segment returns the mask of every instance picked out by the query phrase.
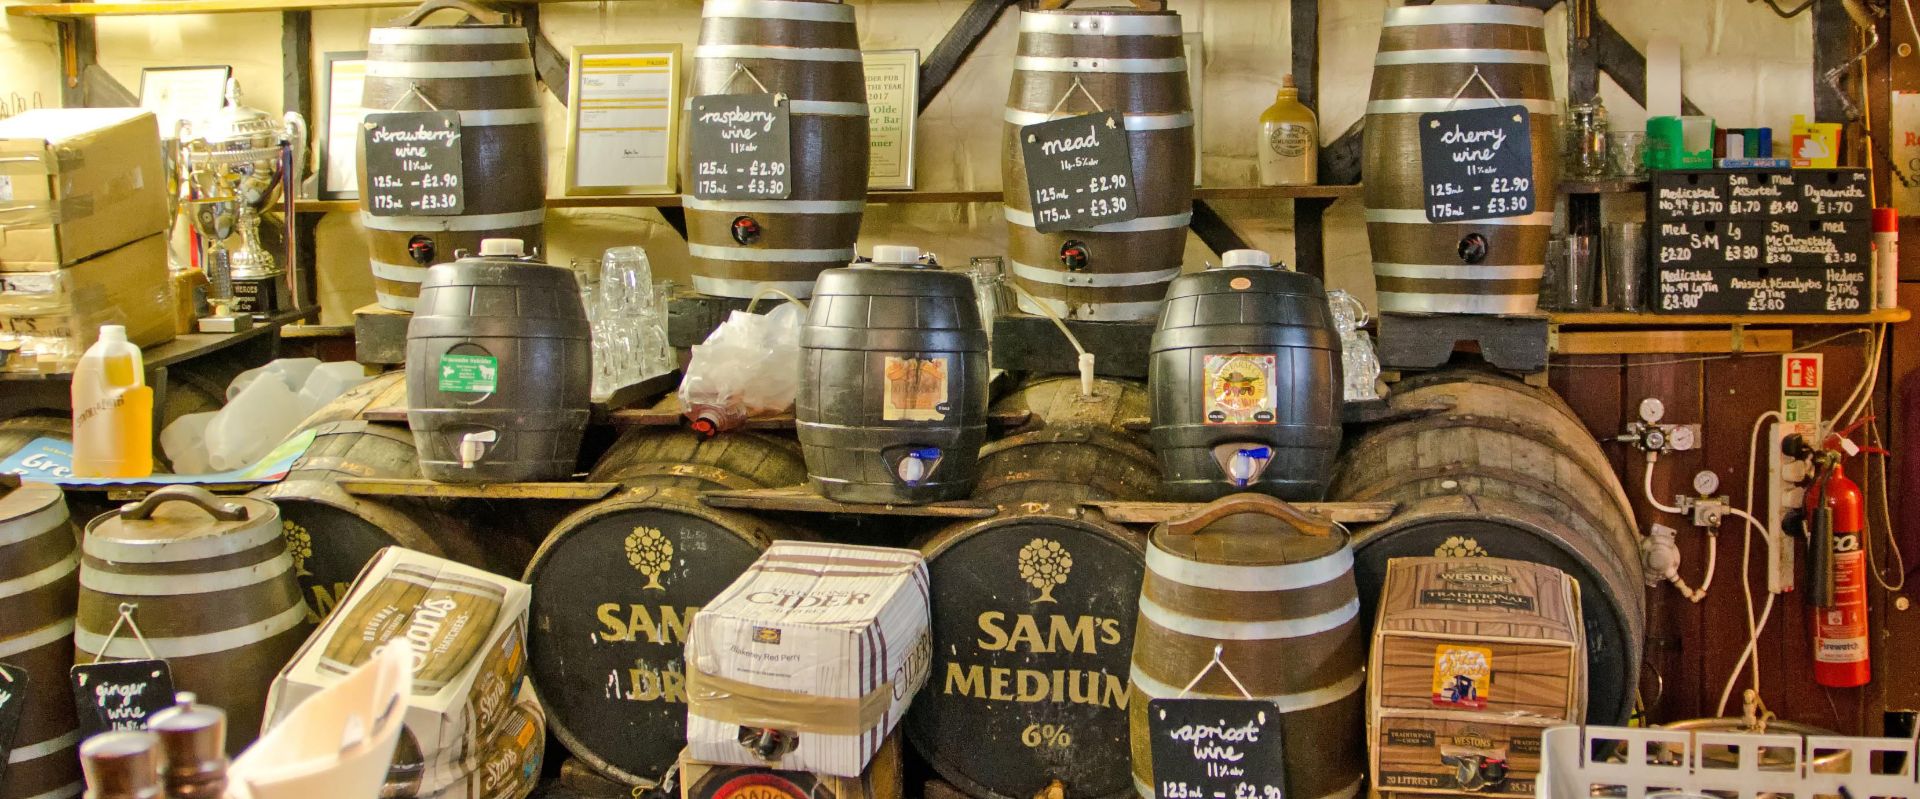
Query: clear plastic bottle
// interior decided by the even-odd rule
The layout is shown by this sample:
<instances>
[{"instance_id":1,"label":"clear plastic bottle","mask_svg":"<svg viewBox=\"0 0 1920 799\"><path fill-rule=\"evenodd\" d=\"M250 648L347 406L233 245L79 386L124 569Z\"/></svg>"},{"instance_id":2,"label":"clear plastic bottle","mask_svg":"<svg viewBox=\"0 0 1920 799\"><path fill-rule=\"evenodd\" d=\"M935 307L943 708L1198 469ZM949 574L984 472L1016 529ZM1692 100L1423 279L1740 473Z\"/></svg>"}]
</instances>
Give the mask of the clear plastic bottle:
<instances>
[{"instance_id":1,"label":"clear plastic bottle","mask_svg":"<svg viewBox=\"0 0 1920 799\"><path fill-rule=\"evenodd\" d=\"M152 433L153 401L151 388L144 384L144 365L141 349L127 340L124 326L103 324L97 341L84 353L74 372L71 387L73 422L73 474L79 477L143 478L152 475Z\"/></svg>"}]
</instances>

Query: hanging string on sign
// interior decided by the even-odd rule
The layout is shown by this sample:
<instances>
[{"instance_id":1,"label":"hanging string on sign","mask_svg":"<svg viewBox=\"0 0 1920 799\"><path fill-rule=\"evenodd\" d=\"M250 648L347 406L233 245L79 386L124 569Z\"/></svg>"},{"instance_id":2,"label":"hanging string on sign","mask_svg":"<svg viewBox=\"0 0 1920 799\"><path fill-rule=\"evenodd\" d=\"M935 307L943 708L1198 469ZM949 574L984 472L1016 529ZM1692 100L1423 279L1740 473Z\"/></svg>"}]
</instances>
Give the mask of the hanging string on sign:
<instances>
[{"instance_id":1,"label":"hanging string on sign","mask_svg":"<svg viewBox=\"0 0 1920 799\"><path fill-rule=\"evenodd\" d=\"M1071 97L1076 90L1083 94L1096 109L1095 113L1104 113L1105 109L1093 94L1084 85L1079 77L1075 76L1068 89L1048 113L1047 120L1050 121L1056 118L1060 110Z\"/></svg>"},{"instance_id":2,"label":"hanging string on sign","mask_svg":"<svg viewBox=\"0 0 1920 799\"><path fill-rule=\"evenodd\" d=\"M174 698L170 667L155 651L133 618L139 604L124 601L118 605L118 616L95 650L91 662L72 666L70 672L73 705L83 734L90 735L114 729L144 729L148 716L174 703ZM113 646L123 628L129 631L145 655L145 659L114 659Z\"/></svg>"},{"instance_id":3,"label":"hanging string on sign","mask_svg":"<svg viewBox=\"0 0 1920 799\"><path fill-rule=\"evenodd\" d=\"M1138 217L1137 195L1132 184L1134 175L1130 149L1121 115L1108 112L1077 76L1042 121L1023 126L1019 133L1023 168L1027 176L1034 229L1044 233L1124 222ZM1064 119L1055 119L1076 91L1084 95L1097 111Z\"/></svg>"},{"instance_id":4,"label":"hanging string on sign","mask_svg":"<svg viewBox=\"0 0 1920 799\"><path fill-rule=\"evenodd\" d=\"M1504 104L1505 102L1496 89L1486 79L1476 64L1468 77L1452 96L1445 110L1449 111L1453 110L1467 89L1477 80L1487 91L1488 95L1498 103Z\"/></svg>"},{"instance_id":5,"label":"hanging string on sign","mask_svg":"<svg viewBox=\"0 0 1920 799\"><path fill-rule=\"evenodd\" d=\"M440 110L423 91L418 82L410 82L408 91L402 94L387 110L396 111L409 97L416 97L431 110L436 112Z\"/></svg>"},{"instance_id":6,"label":"hanging string on sign","mask_svg":"<svg viewBox=\"0 0 1920 799\"><path fill-rule=\"evenodd\" d=\"M724 94L730 88L740 75L744 73L763 94L773 94L776 105L783 104L787 99L787 95L783 92L771 92L745 64L736 62L735 67L726 82L722 85L720 93Z\"/></svg>"},{"instance_id":7,"label":"hanging string on sign","mask_svg":"<svg viewBox=\"0 0 1920 799\"><path fill-rule=\"evenodd\" d=\"M106 656L112 644L123 625L128 628L145 653L148 659L159 660L133 618L133 614L139 604L124 602L118 605L118 617L106 635L98 651L94 654L92 663L99 663L102 657Z\"/></svg>"},{"instance_id":8,"label":"hanging string on sign","mask_svg":"<svg viewBox=\"0 0 1920 799\"><path fill-rule=\"evenodd\" d=\"M1223 645L1215 644L1210 661L1184 686L1176 698L1181 699L1186 698L1194 687L1214 668L1218 668L1232 683L1244 699L1250 700L1254 698L1251 694L1222 659Z\"/></svg>"}]
</instances>

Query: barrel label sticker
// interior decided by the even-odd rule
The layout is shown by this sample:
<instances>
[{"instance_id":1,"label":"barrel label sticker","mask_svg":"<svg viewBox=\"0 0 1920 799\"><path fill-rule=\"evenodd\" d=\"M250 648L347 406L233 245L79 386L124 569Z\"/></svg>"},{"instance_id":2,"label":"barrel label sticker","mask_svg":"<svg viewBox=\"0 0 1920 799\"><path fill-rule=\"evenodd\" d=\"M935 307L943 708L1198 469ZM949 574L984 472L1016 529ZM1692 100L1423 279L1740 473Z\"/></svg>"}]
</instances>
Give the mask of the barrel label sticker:
<instances>
[{"instance_id":1,"label":"barrel label sticker","mask_svg":"<svg viewBox=\"0 0 1920 799\"><path fill-rule=\"evenodd\" d=\"M1235 353L1207 356L1204 371L1204 403L1206 424L1222 425L1249 424L1273 424L1276 420L1276 398L1274 390L1276 355Z\"/></svg>"},{"instance_id":2,"label":"barrel label sticker","mask_svg":"<svg viewBox=\"0 0 1920 799\"><path fill-rule=\"evenodd\" d=\"M1492 650L1488 648L1441 643L1436 649L1432 674L1432 701L1436 706L1479 709L1486 708L1491 691L1491 670Z\"/></svg>"},{"instance_id":3,"label":"barrel label sticker","mask_svg":"<svg viewBox=\"0 0 1920 799\"><path fill-rule=\"evenodd\" d=\"M468 354L446 353L440 357L438 375L438 390L442 392L488 394L496 392L498 388L498 358L493 356Z\"/></svg>"},{"instance_id":4,"label":"barrel label sticker","mask_svg":"<svg viewBox=\"0 0 1920 799\"><path fill-rule=\"evenodd\" d=\"M118 730L144 730L150 715L174 704L174 689L169 666L163 659L142 659L74 665L70 671L74 702L82 739L104 732Z\"/></svg>"},{"instance_id":5,"label":"barrel label sticker","mask_svg":"<svg viewBox=\"0 0 1920 799\"><path fill-rule=\"evenodd\" d=\"M930 358L886 356L884 362L883 401L882 418L887 421L941 421L946 419L950 410L948 378L950 360L944 356Z\"/></svg>"},{"instance_id":6,"label":"barrel label sticker","mask_svg":"<svg viewBox=\"0 0 1920 799\"><path fill-rule=\"evenodd\" d=\"M819 777L803 772L766 769L753 767L730 766L717 768L694 781L687 795L693 799L832 799L833 793Z\"/></svg>"},{"instance_id":7,"label":"barrel label sticker","mask_svg":"<svg viewBox=\"0 0 1920 799\"><path fill-rule=\"evenodd\" d=\"M12 749L23 707L28 700L29 676L25 669L0 663L0 779L4 779L7 759Z\"/></svg>"},{"instance_id":8,"label":"barrel label sticker","mask_svg":"<svg viewBox=\"0 0 1920 799\"><path fill-rule=\"evenodd\" d=\"M1534 212L1534 170L1530 112L1522 105L1424 113L1418 126L1425 212L1429 223L1457 222L1528 215Z\"/></svg>"}]
</instances>

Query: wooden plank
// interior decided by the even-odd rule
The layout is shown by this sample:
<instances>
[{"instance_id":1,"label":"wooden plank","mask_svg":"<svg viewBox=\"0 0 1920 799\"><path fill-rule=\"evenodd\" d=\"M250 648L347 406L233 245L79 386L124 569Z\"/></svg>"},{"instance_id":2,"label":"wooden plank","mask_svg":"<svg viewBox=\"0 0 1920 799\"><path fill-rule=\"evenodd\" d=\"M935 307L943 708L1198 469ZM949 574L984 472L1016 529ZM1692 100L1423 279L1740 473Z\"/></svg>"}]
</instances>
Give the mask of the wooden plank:
<instances>
[{"instance_id":1,"label":"wooden plank","mask_svg":"<svg viewBox=\"0 0 1920 799\"><path fill-rule=\"evenodd\" d=\"M1625 92L1643 107L1646 101L1646 65L1644 55L1600 15L1596 12L1591 20L1596 53L1595 58L1598 69L1606 74ZM1683 94L1681 101L1683 114L1702 116L1705 112Z\"/></svg>"},{"instance_id":2,"label":"wooden plank","mask_svg":"<svg viewBox=\"0 0 1920 799\"><path fill-rule=\"evenodd\" d=\"M91 19L63 20L56 26L61 57L62 85L61 105L65 108L78 108L87 106L87 96L84 77L89 70L97 67L95 52L95 27Z\"/></svg>"},{"instance_id":3,"label":"wooden plank","mask_svg":"<svg viewBox=\"0 0 1920 799\"><path fill-rule=\"evenodd\" d=\"M1331 144L1324 146L1320 153L1319 176L1322 184L1359 184L1363 178L1362 170L1365 116L1363 114Z\"/></svg>"},{"instance_id":4,"label":"wooden plank","mask_svg":"<svg viewBox=\"0 0 1920 799\"><path fill-rule=\"evenodd\" d=\"M1561 355L1721 353L1772 353L1787 352L1793 349L1793 331L1786 329L1741 331L1664 330L1561 332L1552 339L1551 352Z\"/></svg>"},{"instance_id":5,"label":"wooden plank","mask_svg":"<svg viewBox=\"0 0 1920 799\"><path fill-rule=\"evenodd\" d=\"M702 502L711 506L765 511L970 519L990 518L998 513L996 506L971 500L914 505L846 503L821 497L804 487L711 491L701 495Z\"/></svg>"},{"instance_id":6,"label":"wooden plank","mask_svg":"<svg viewBox=\"0 0 1920 799\"><path fill-rule=\"evenodd\" d=\"M575 482L543 482L484 484L466 484L444 483L423 479L381 478L342 479L338 484L348 493L361 496L379 496L445 499L544 500L579 500L594 501L607 497L621 486L617 483Z\"/></svg>"},{"instance_id":7,"label":"wooden plank","mask_svg":"<svg viewBox=\"0 0 1920 799\"><path fill-rule=\"evenodd\" d=\"M82 18L112 16L148 16L198 14L255 13L313 10L356 9L417 5L415 0L161 0L154 2L139 2L27 4L7 7L9 16L52 18ZM542 1L538 0L510 0L516 3Z\"/></svg>"},{"instance_id":8,"label":"wooden plank","mask_svg":"<svg viewBox=\"0 0 1920 799\"><path fill-rule=\"evenodd\" d=\"M1083 503L1101 510L1109 521L1124 524L1157 524L1192 512L1204 507L1205 503L1100 500ZM1361 524L1386 521L1398 507L1395 502L1297 502L1291 504L1307 512L1316 514L1343 524Z\"/></svg>"},{"instance_id":9,"label":"wooden plank","mask_svg":"<svg viewBox=\"0 0 1920 799\"><path fill-rule=\"evenodd\" d=\"M1850 122L1858 117L1858 108L1842 95L1827 78L1830 72L1841 70L1836 76L1839 88L1848 92L1857 91L1860 77L1856 62L1861 46L1856 28L1845 10L1843 0L1816 0L1812 9L1813 25L1813 54L1812 77L1815 120L1819 122Z\"/></svg>"},{"instance_id":10,"label":"wooden plank","mask_svg":"<svg viewBox=\"0 0 1920 799\"><path fill-rule=\"evenodd\" d=\"M920 93L918 110L923 112L934 100L977 46L993 28L1004 11L1013 4L1013 0L972 0L942 39L927 56L920 66L919 83Z\"/></svg>"},{"instance_id":11,"label":"wooden plank","mask_svg":"<svg viewBox=\"0 0 1920 799\"><path fill-rule=\"evenodd\" d=\"M1290 17L1291 69L1299 93L1297 98L1306 107L1317 112L1319 57L1319 10L1320 0L1289 0Z\"/></svg>"},{"instance_id":12,"label":"wooden plank","mask_svg":"<svg viewBox=\"0 0 1920 799\"><path fill-rule=\"evenodd\" d=\"M1558 312L1549 314L1549 322L1560 327L1587 327L1610 326L1654 327L1720 326L1739 324L1747 326L1774 326L1895 324L1907 321L1912 312L1905 308L1892 308L1856 315L1820 315L1798 314L1767 315L1665 314L1618 312Z\"/></svg>"},{"instance_id":13,"label":"wooden plank","mask_svg":"<svg viewBox=\"0 0 1920 799\"><path fill-rule=\"evenodd\" d=\"M1302 198L1294 202L1294 227L1295 249L1292 269L1325 281L1324 228L1325 213L1333 200L1313 198Z\"/></svg>"},{"instance_id":14,"label":"wooden plank","mask_svg":"<svg viewBox=\"0 0 1920 799\"><path fill-rule=\"evenodd\" d=\"M1035 373L1078 374L1077 352L1048 318L1008 312L993 321L992 360L995 368ZM1143 380L1147 374L1147 359L1155 322L1065 320L1065 324L1086 350L1094 355L1096 375Z\"/></svg>"},{"instance_id":15,"label":"wooden plank","mask_svg":"<svg viewBox=\"0 0 1920 799\"><path fill-rule=\"evenodd\" d=\"M376 304L369 304L353 311L356 350L355 360L364 363L383 365L404 364L406 355L406 332L413 314L407 312L384 308Z\"/></svg>"},{"instance_id":16,"label":"wooden plank","mask_svg":"<svg viewBox=\"0 0 1920 799\"><path fill-rule=\"evenodd\" d=\"M1599 15L1596 0L1569 0L1567 4L1567 63L1568 101L1574 103L1591 102L1598 94L1598 51L1593 33L1594 21Z\"/></svg>"},{"instance_id":17,"label":"wooden plank","mask_svg":"<svg viewBox=\"0 0 1920 799\"><path fill-rule=\"evenodd\" d=\"M1203 200L1323 198L1333 200L1360 197L1362 186L1347 184L1320 184L1303 186L1255 186L1199 187L1194 190L1193 197Z\"/></svg>"},{"instance_id":18,"label":"wooden plank","mask_svg":"<svg viewBox=\"0 0 1920 799\"><path fill-rule=\"evenodd\" d=\"M684 423L683 410L677 394L668 394L650 408L626 408L608 412L607 423L616 426L679 426ZM1024 426L1032 417L1031 411L993 411L988 414L987 422L989 426L1005 430ZM787 413L751 418L746 421L743 429L763 429L792 430L795 423L794 414Z\"/></svg>"},{"instance_id":19,"label":"wooden plank","mask_svg":"<svg viewBox=\"0 0 1920 799\"><path fill-rule=\"evenodd\" d=\"M1216 212L1206 200L1195 200L1192 204L1192 212L1189 225L1193 233L1211 250L1218 256L1229 251L1250 248L1249 244L1235 231L1227 220Z\"/></svg>"},{"instance_id":20,"label":"wooden plank","mask_svg":"<svg viewBox=\"0 0 1920 799\"><path fill-rule=\"evenodd\" d=\"M529 34L536 73L540 81L563 107L569 103L571 59L551 42L540 26L539 5L528 5L521 9L521 19Z\"/></svg>"},{"instance_id":21,"label":"wooden plank","mask_svg":"<svg viewBox=\"0 0 1920 799\"><path fill-rule=\"evenodd\" d=\"M1266 200L1316 198L1332 200L1358 198L1362 187L1355 185L1318 185L1270 187L1245 186L1196 188L1193 194L1197 200ZM994 203L1002 200L1003 192L997 189L880 191L868 193L868 202L874 204ZM648 195L548 197L547 208L610 208L635 207L675 208L681 206L682 198L679 194ZM317 214L357 212L361 209L357 200L300 200L296 207L297 212Z\"/></svg>"},{"instance_id":22,"label":"wooden plank","mask_svg":"<svg viewBox=\"0 0 1920 799\"><path fill-rule=\"evenodd\" d=\"M82 78L82 83L88 107L99 108L130 108L139 106L138 97L124 86L105 69L97 64L92 64L87 67Z\"/></svg>"}]
</instances>

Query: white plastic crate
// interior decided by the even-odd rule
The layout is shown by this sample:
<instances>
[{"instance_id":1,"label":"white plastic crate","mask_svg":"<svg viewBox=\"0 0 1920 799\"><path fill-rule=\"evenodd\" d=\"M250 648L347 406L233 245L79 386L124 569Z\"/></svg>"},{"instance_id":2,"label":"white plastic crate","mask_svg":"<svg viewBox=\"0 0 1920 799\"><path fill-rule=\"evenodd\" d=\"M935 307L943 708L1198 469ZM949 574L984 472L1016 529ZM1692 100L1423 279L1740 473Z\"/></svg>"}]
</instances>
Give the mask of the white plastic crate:
<instances>
[{"instance_id":1,"label":"white plastic crate","mask_svg":"<svg viewBox=\"0 0 1920 799\"><path fill-rule=\"evenodd\" d=\"M1920 785L1915 776L1915 740L1713 732L1642 728L1561 726L1548 730L1542 738L1542 765L1536 785L1536 799L1644 799L1648 794L1670 791L1711 795L1725 799L1849 797L1853 799L1920 799Z\"/></svg>"}]
</instances>

